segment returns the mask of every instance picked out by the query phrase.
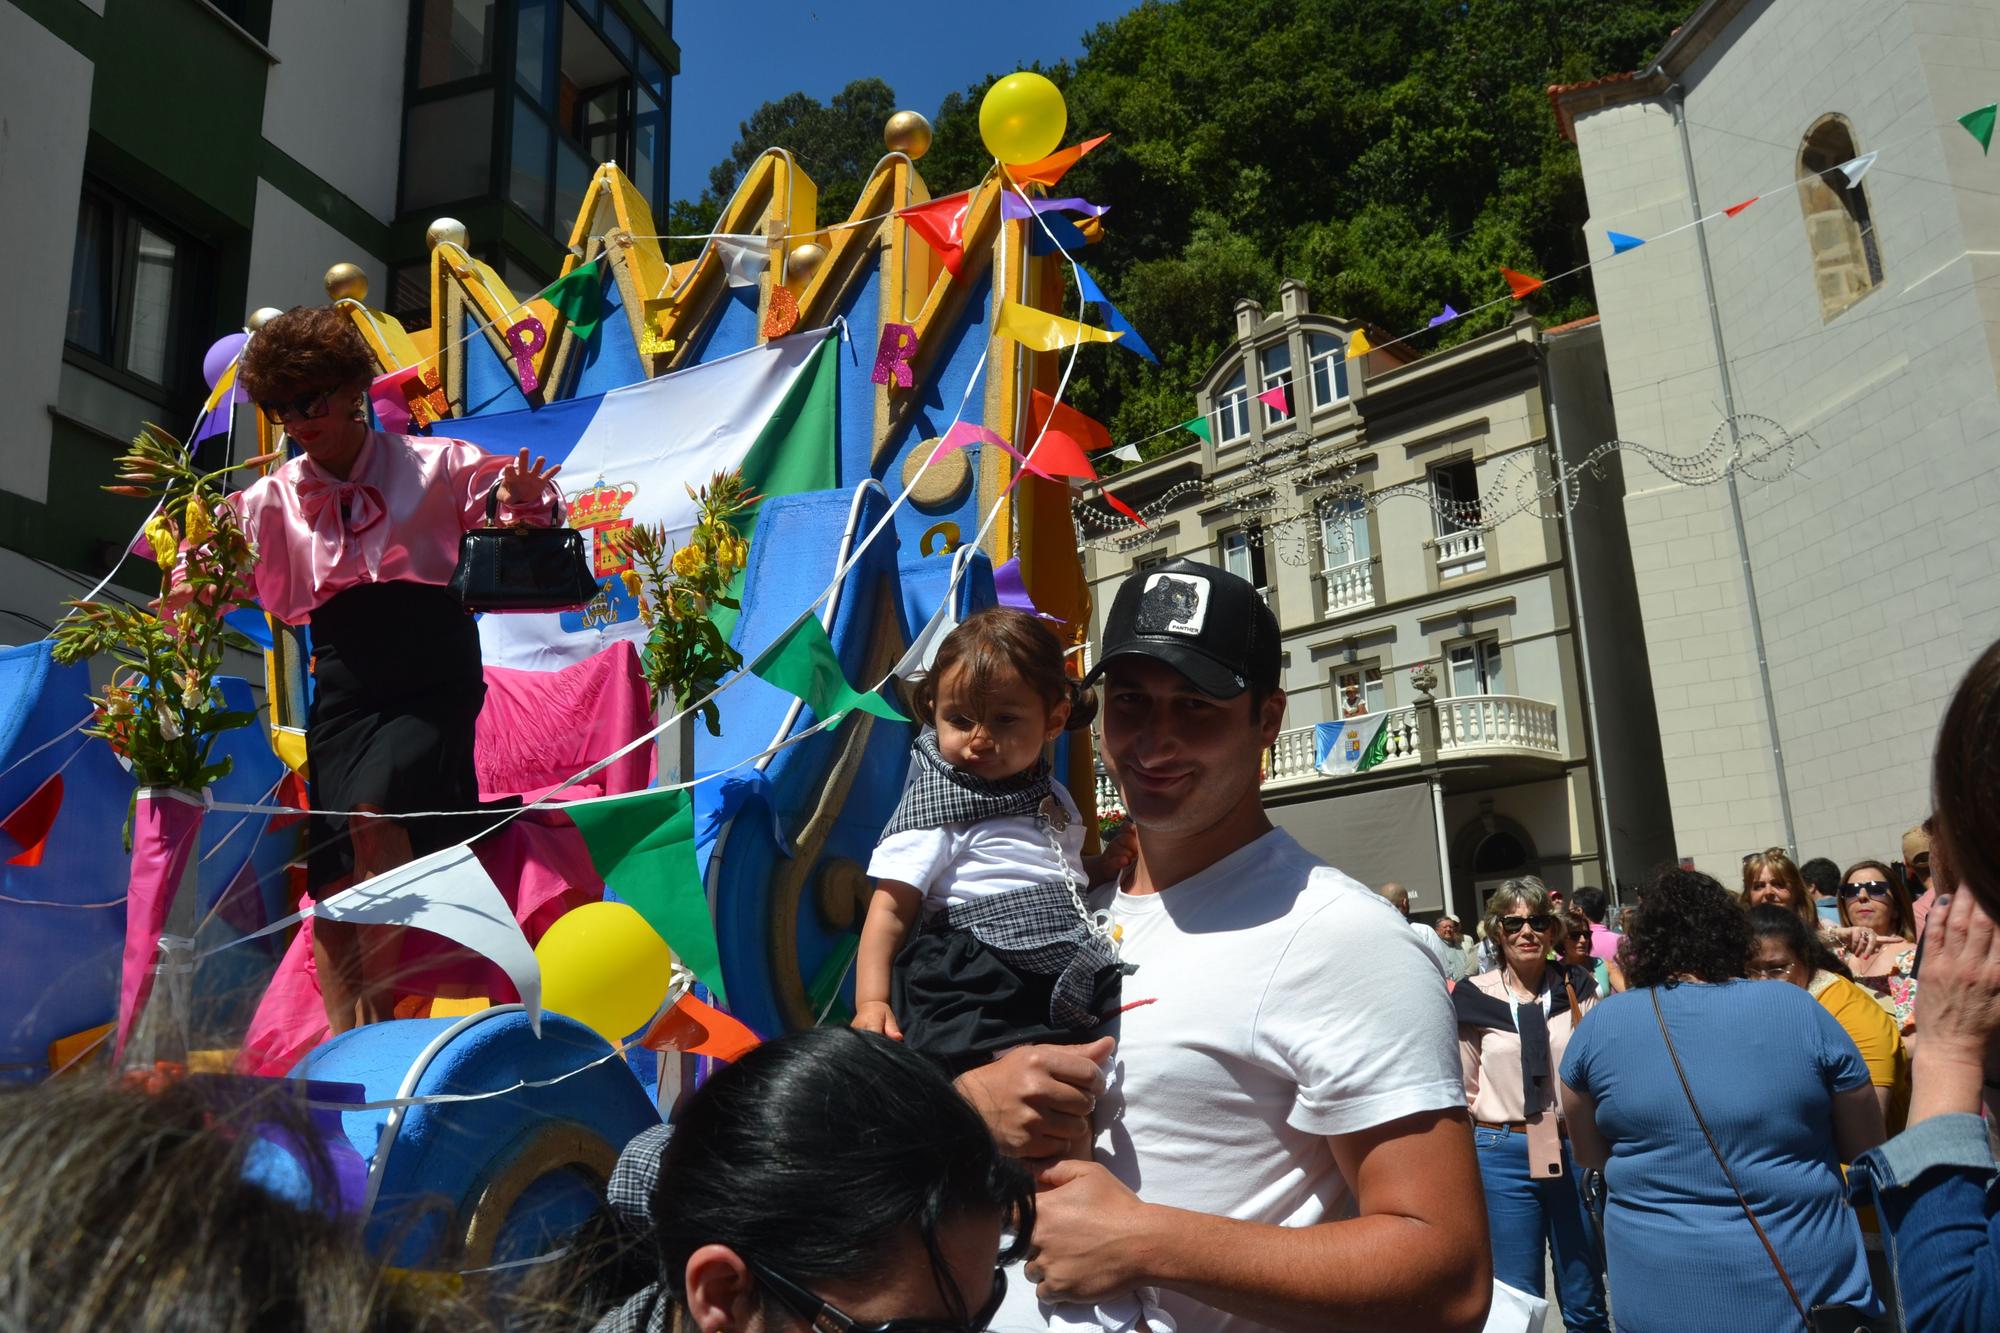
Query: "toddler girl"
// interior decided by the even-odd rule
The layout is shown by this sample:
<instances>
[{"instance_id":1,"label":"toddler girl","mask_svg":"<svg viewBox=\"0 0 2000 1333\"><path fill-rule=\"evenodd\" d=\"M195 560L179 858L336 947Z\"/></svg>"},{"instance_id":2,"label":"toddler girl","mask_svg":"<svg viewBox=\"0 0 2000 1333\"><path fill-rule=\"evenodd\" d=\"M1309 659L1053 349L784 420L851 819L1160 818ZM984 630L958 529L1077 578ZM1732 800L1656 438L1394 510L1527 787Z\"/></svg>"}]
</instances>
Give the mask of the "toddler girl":
<instances>
[{"instance_id":1,"label":"toddler girl","mask_svg":"<svg viewBox=\"0 0 2000 1333\"><path fill-rule=\"evenodd\" d=\"M1086 868L1080 815L1067 790L1052 778L1042 750L1063 731L1087 725L1095 705L1065 672L1063 648L1045 623L1022 610L994 609L974 614L950 633L914 694L915 709L925 728L917 740L910 781L867 867L877 883L863 927L857 962L855 1026L898 1038L958 1074L1020 1044L1087 1042L1116 1007L1121 971L1113 944L1091 924L1080 896L1096 875L1115 873L1130 853L1112 853Z\"/></svg>"}]
</instances>

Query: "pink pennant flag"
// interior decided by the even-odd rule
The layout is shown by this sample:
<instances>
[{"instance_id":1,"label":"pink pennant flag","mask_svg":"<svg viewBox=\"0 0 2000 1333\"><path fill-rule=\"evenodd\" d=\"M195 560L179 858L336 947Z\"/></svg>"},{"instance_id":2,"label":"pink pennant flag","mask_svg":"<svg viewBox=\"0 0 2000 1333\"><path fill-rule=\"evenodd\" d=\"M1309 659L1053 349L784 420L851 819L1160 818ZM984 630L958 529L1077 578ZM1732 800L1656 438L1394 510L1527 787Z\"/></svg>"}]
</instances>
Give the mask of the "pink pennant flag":
<instances>
[{"instance_id":1,"label":"pink pennant flag","mask_svg":"<svg viewBox=\"0 0 2000 1333\"><path fill-rule=\"evenodd\" d=\"M960 421L955 423L936 447L927 462L933 463L958 450L973 444L992 444L1010 453L1015 452L999 434L981 425Z\"/></svg>"},{"instance_id":2,"label":"pink pennant flag","mask_svg":"<svg viewBox=\"0 0 2000 1333\"><path fill-rule=\"evenodd\" d=\"M1281 416L1290 416L1290 411L1287 393L1282 385L1261 392L1257 397L1259 402L1264 404Z\"/></svg>"}]
</instances>

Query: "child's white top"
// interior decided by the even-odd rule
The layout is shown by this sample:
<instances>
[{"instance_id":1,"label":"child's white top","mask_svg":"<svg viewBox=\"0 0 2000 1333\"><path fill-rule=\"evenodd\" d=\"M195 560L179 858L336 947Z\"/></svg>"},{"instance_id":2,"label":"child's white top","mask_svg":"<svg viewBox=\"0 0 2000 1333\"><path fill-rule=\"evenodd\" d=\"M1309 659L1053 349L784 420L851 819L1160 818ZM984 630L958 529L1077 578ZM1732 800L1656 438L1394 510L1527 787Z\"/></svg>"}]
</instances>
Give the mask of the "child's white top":
<instances>
[{"instance_id":1,"label":"child's white top","mask_svg":"<svg viewBox=\"0 0 2000 1333\"><path fill-rule=\"evenodd\" d=\"M926 913L1048 880L1062 880L1065 864L1079 893L1087 888L1081 857L1084 835L1080 812L1063 784L1052 781L1050 789L1067 817L1063 829L1049 828L1040 817L1024 815L996 816L985 820L906 830L886 837L876 847L866 870L870 877L908 883L923 893Z\"/></svg>"}]
</instances>

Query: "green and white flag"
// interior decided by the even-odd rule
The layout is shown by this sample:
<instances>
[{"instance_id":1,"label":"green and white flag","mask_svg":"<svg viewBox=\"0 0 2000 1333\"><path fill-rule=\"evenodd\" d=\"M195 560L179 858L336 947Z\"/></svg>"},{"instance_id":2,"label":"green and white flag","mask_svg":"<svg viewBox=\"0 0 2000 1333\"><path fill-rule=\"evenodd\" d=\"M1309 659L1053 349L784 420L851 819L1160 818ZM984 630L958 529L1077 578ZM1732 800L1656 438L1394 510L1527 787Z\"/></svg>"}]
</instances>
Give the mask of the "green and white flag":
<instances>
[{"instance_id":1,"label":"green and white flag","mask_svg":"<svg viewBox=\"0 0 2000 1333\"><path fill-rule=\"evenodd\" d=\"M1369 713L1332 723L1318 724L1315 728L1316 770L1326 776L1344 776L1369 771L1386 756L1388 713Z\"/></svg>"}]
</instances>

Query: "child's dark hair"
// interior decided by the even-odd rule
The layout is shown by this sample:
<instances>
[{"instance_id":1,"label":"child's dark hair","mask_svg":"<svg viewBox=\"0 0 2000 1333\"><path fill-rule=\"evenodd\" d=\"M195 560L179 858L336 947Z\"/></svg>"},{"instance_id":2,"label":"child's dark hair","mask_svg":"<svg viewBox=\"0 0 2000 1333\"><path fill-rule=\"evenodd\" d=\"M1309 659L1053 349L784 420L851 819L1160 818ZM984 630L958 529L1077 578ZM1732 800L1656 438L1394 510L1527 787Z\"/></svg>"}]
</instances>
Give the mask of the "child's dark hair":
<instances>
[{"instance_id":1,"label":"child's dark hair","mask_svg":"<svg viewBox=\"0 0 2000 1333\"><path fill-rule=\"evenodd\" d=\"M913 704L921 721L934 727L938 684L951 668L964 668L974 697L985 696L1005 674L1016 676L1052 710L1065 700L1072 706L1064 728L1073 731L1087 727L1096 714L1095 691L1085 690L1066 671L1063 645L1045 621L1027 612L1009 608L990 608L968 617L945 638L930 669L914 690Z\"/></svg>"}]
</instances>

